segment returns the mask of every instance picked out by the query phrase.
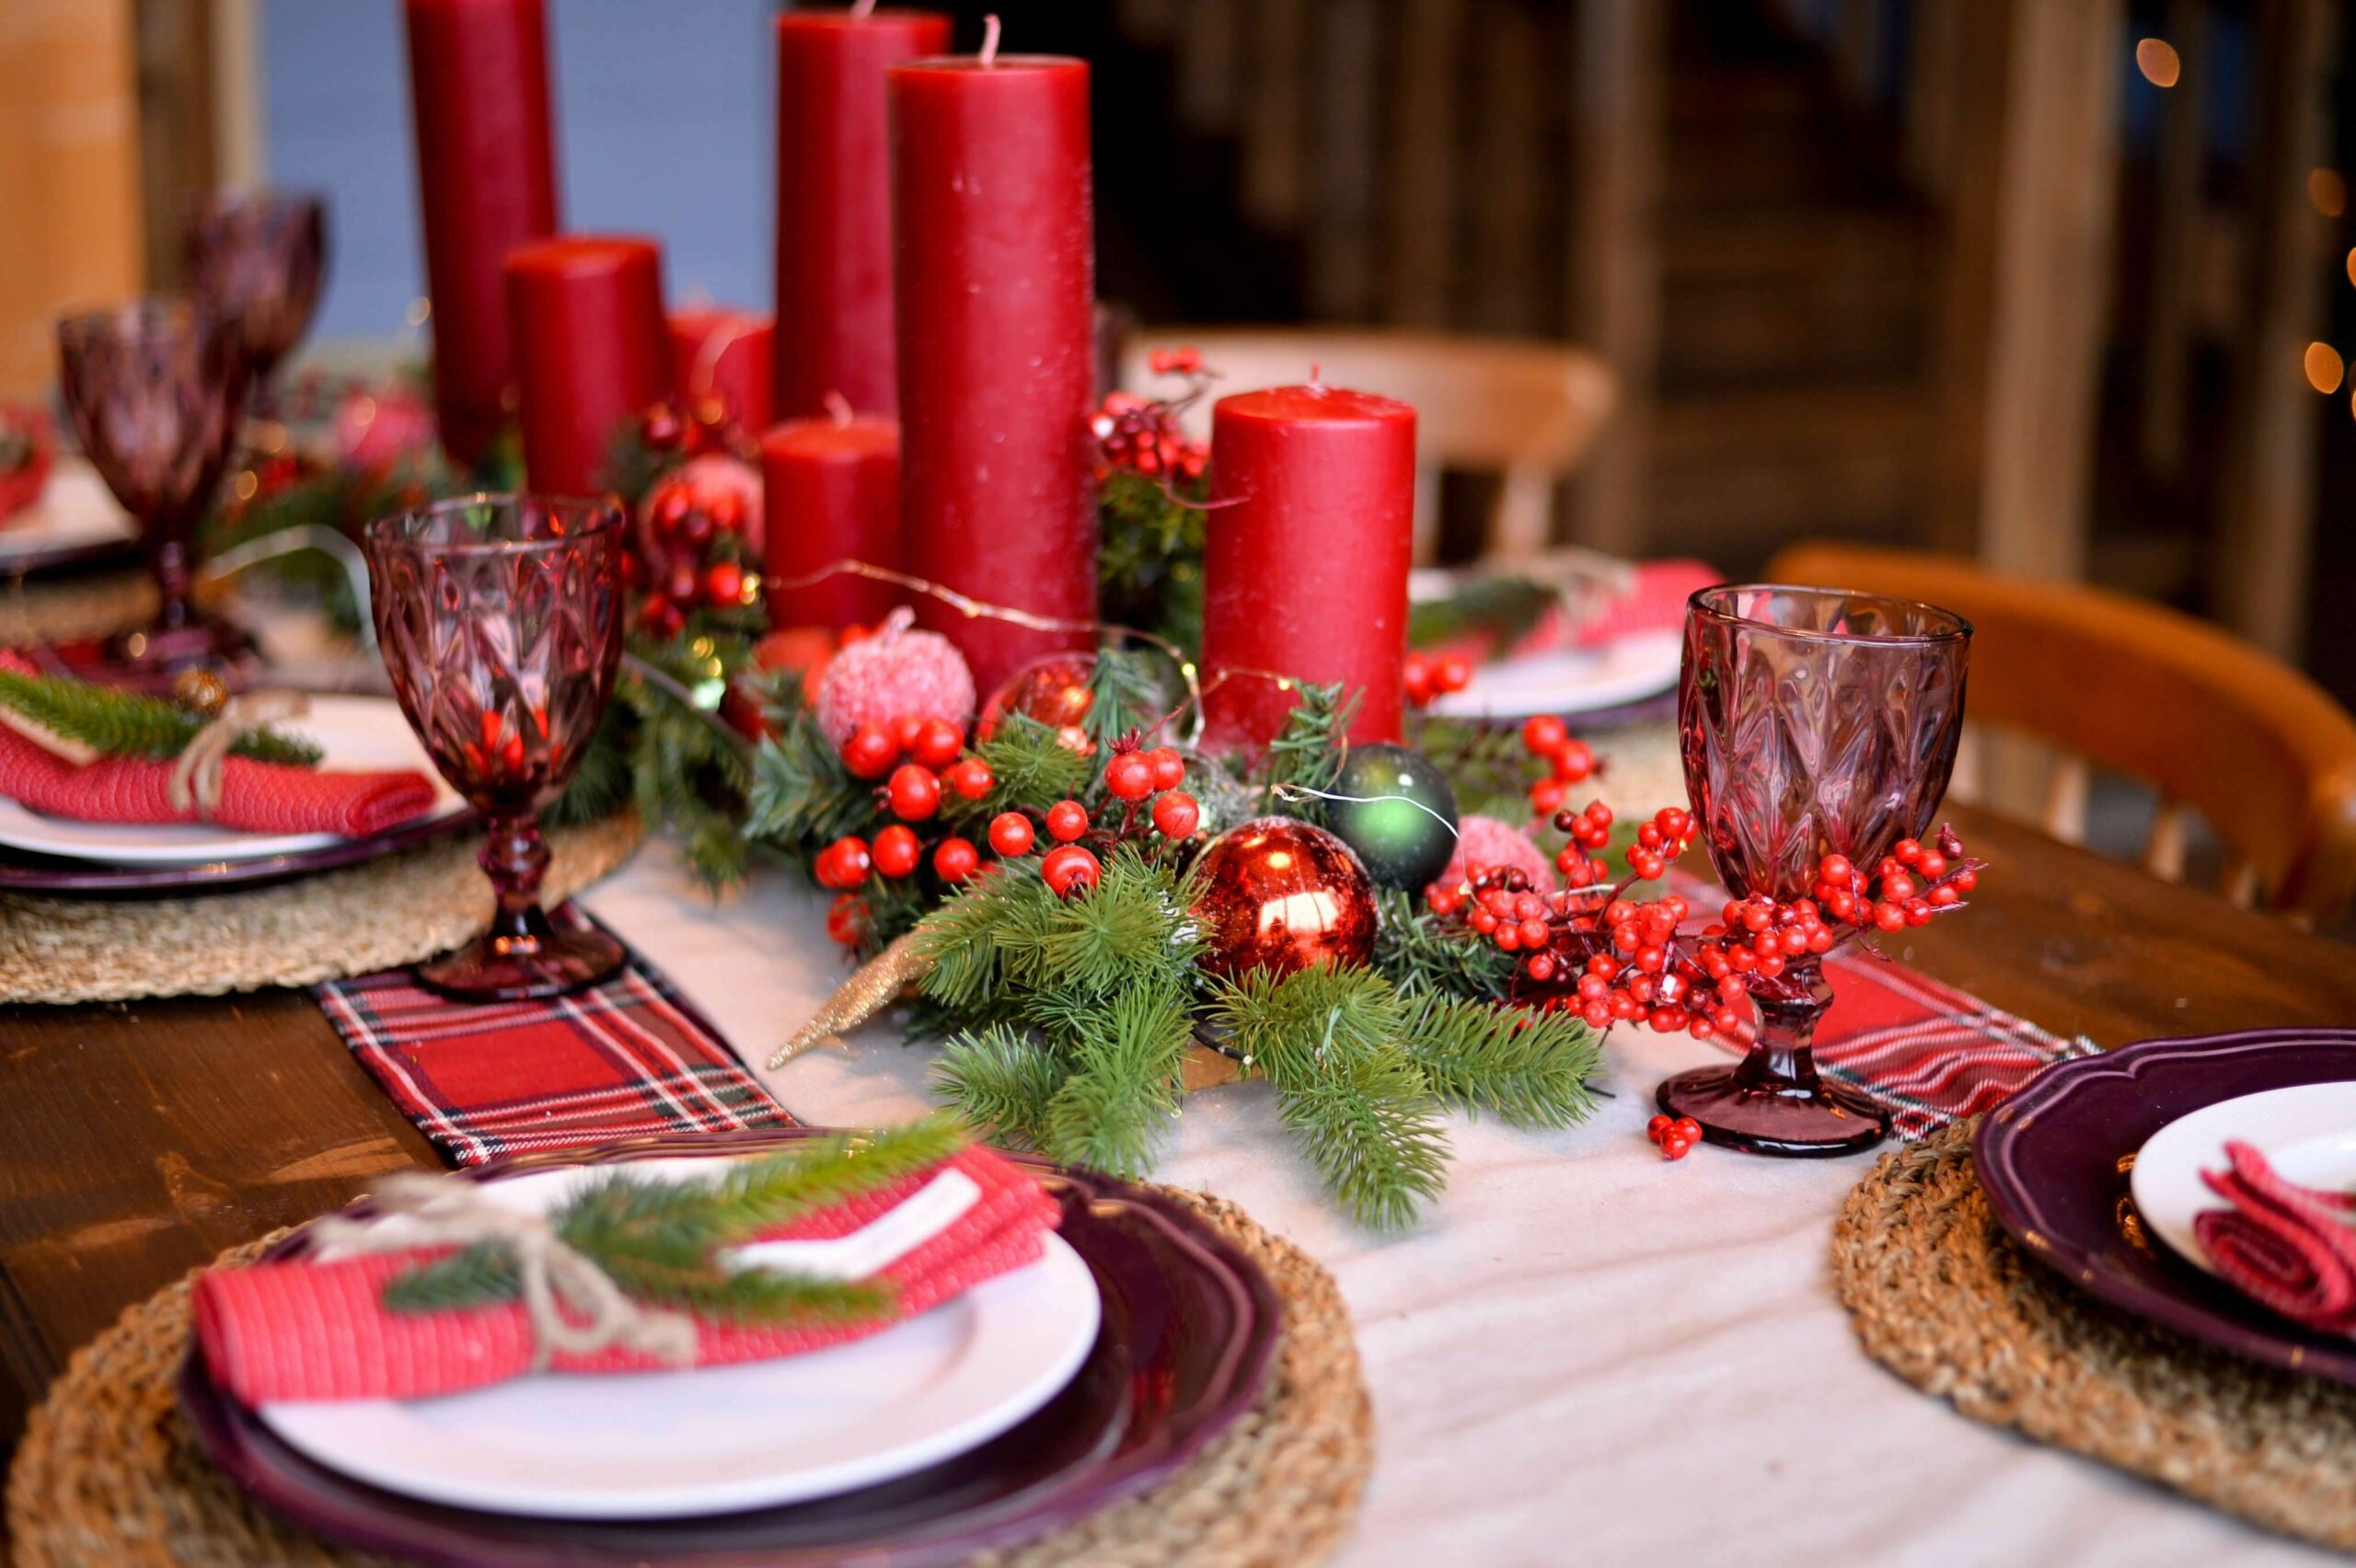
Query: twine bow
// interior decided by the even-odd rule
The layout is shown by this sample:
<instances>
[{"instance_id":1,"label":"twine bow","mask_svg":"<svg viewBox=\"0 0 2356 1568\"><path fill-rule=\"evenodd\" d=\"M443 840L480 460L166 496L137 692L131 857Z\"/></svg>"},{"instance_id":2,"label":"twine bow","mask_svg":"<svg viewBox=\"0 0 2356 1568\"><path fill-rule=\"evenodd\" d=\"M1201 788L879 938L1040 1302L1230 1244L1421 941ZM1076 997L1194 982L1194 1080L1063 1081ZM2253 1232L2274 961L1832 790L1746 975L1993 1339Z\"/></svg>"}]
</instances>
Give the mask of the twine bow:
<instances>
[{"instance_id":1,"label":"twine bow","mask_svg":"<svg viewBox=\"0 0 2356 1568\"><path fill-rule=\"evenodd\" d=\"M507 1208L492 1200L479 1183L403 1171L387 1176L371 1195L381 1215L404 1216L415 1223L397 1227L332 1216L317 1222L312 1231L321 1247L350 1254L408 1251L420 1246L493 1244L504 1250L514 1262L535 1339L533 1371L544 1370L558 1353L586 1356L614 1346L673 1365L691 1365L697 1351L696 1324L687 1314L641 1305L629 1297L589 1257L562 1241L547 1217Z\"/></svg>"},{"instance_id":2,"label":"twine bow","mask_svg":"<svg viewBox=\"0 0 2356 1568\"><path fill-rule=\"evenodd\" d=\"M297 717L307 711L307 698L292 691L261 691L229 697L217 714L185 744L175 761L168 780L167 798L173 809L209 819L220 802L225 758L244 737L274 722Z\"/></svg>"}]
</instances>

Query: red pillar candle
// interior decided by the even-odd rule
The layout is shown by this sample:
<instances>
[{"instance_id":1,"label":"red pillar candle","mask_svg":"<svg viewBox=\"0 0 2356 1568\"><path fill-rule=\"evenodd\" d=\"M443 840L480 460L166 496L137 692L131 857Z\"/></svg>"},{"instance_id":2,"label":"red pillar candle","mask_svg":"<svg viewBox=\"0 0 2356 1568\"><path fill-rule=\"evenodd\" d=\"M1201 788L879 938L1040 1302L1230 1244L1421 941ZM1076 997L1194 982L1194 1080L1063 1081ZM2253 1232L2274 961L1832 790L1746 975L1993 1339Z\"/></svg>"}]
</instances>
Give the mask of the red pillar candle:
<instances>
[{"instance_id":1,"label":"red pillar candle","mask_svg":"<svg viewBox=\"0 0 2356 1568\"><path fill-rule=\"evenodd\" d=\"M838 393L860 412L887 416L895 413L889 136L884 75L891 65L915 57L944 52L950 46L951 18L943 13L867 9L842 11L795 9L777 17L776 361L775 409L781 418L818 417L829 393Z\"/></svg>"},{"instance_id":2,"label":"red pillar candle","mask_svg":"<svg viewBox=\"0 0 2356 1568\"><path fill-rule=\"evenodd\" d=\"M1215 405L1212 452L1213 506L1207 520L1206 596L1201 667L1208 743L1224 747L1262 745L1277 732L1296 698L1271 676L1343 686L1364 695L1348 735L1353 744L1400 740L1415 485L1415 416L1413 408L1389 398L1312 384L1230 396Z\"/></svg>"},{"instance_id":3,"label":"red pillar candle","mask_svg":"<svg viewBox=\"0 0 2356 1568\"><path fill-rule=\"evenodd\" d=\"M849 559L895 570L901 566L900 430L893 421L853 417L849 403L839 400L826 418L787 421L769 430L761 441L767 542L764 568L772 626L873 627L904 597L894 584L842 572L805 586L784 586Z\"/></svg>"},{"instance_id":4,"label":"red pillar candle","mask_svg":"<svg viewBox=\"0 0 2356 1568\"><path fill-rule=\"evenodd\" d=\"M707 398L719 398L738 430L756 437L773 421L773 329L770 318L747 312L714 307L694 307L673 311L667 319L679 398L692 410Z\"/></svg>"},{"instance_id":5,"label":"red pillar candle","mask_svg":"<svg viewBox=\"0 0 2356 1568\"><path fill-rule=\"evenodd\" d=\"M547 236L558 227L544 0L406 0L405 6L438 416L444 446L462 465L475 462L514 408L514 375L502 274L504 257L515 246Z\"/></svg>"},{"instance_id":6,"label":"red pillar candle","mask_svg":"<svg viewBox=\"0 0 2356 1568\"><path fill-rule=\"evenodd\" d=\"M514 353L520 379L523 451L530 488L550 495L592 495L606 489L617 432L673 387L671 356L662 304L659 249L649 240L627 236L568 236L527 246L511 253L505 267Z\"/></svg>"},{"instance_id":7,"label":"red pillar candle","mask_svg":"<svg viewBox=\"0 0 2356 1568\"><path fill-rule=\"evenodd\" d=\"M1093 619L1097 523L1092 489L1093 297L1088 65L1077 59L994 55L987 46L983 57L917 61L891 71L899 386L904 455L904 539L909 571L985 602L1064 620ZM918 600L918 617L957 643L985 692L1032 659L1089 640L964 614L934 599Z\"/></svg>"}]
</instances>

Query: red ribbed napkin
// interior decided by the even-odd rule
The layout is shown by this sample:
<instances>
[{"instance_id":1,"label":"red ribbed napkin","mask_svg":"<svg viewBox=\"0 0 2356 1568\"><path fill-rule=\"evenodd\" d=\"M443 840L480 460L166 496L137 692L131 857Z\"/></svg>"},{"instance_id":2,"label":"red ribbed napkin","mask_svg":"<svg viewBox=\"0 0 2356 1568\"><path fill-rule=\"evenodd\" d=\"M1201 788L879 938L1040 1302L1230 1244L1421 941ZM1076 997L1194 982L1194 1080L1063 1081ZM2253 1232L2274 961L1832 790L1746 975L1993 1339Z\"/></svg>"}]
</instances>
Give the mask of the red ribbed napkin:
<instances>
[{"instance_id":1,"label":"red ribbed napkin","mask_svg":"<svg viewBox=\"0 0 2356 1568\"><path fill-rule=\"evenodd\" d=\"M2356 1332L2356 1196L2301 1186L2280 1176L2254 1146L2236 1140L2225 1144L2229 1170L2202 1171L2203 1182L2232 1208L2201 1212L2194 1220L2196 1238L2222 1277L2254 1300L2282 1316L2321 1332L2345 1335Z\"/></svg>"},{"instance_id":2,"label":"red ribbed napkin","mask_svg":"<svg viewBox=\"0 0 2356 1568\"><path fill-rule=\"evenodd\" d=\"M524 1375L534 1361L533 1330L521 1304L418 1313L389 1312L380 1304L383 1287L396 1274L451 1249L435 1248L317 1262L294 1261L212 1271L194 1288L194 1332L214 1379L247 1406L275 1401L416 1398L463 1391ZM980 1187L981 1196L954 1221L882 1271L897 1293L893 1316L855 1324L797 1329L699 1321L696 1366L720 1366L792 1355L862 1338L1037 1259L1061 1212L1034 1180L998 1154L967 1148L940 1167L810 1216L762 1239L828 1239L858 1231L921 1190L944 1169L960 1171ZM610 1348L588 1356L557 1355L552 1369L572 1373L640 1371L661 1365L629 1351Z\"/></svg>"},{"instance_id":3,"label":"red ribbed napkin","mask_svg":"<svg viewBox=\"0 0 2356 1568\"><path fill-rule=\"evenodd\" d=\"M325 832L360 838L399 825L433 809L436 793L430 779L418 771L337 771L268 764L233 755L224 761L222 798L208 820L216 825L239 832L274 834ZM170 761L111 757L76 766L7 727L0 726L0 793L39 813L78 821L123 824L175 824L200 821L195 812L176 810L169 800Z\"/></svg>"}]
</instances>

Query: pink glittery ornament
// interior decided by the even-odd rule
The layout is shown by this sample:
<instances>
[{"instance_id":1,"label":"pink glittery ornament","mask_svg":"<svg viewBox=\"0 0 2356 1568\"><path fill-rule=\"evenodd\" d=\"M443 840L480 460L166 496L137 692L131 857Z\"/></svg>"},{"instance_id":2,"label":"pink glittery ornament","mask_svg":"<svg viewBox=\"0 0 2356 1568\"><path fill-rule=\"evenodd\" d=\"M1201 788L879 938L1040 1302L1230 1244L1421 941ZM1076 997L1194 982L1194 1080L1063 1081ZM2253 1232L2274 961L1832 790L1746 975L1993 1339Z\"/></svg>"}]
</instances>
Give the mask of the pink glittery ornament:
<instances>
[{"instance_id":1,"label":"pink glittery ornament","mask_svg":"<svg viewBox=\"0 0 2356 1568\"><path fill-rule=\"evenodd\" d=\"M823 732L837 748L862 721L888 724L902 714L943 719L963 725L974 716L976 692L970 670L953 645L939 634L913 629L913 612L904 605L892 611L872 637L849 644L835 655L818 686L814 713Z\"/></svg>"},{"instance_id":2,"label":"pink glittery ornament","mask_svg":"<svg viewBox=\"0 0 2356 1568\"><path fill-rule=\"evenodd\" d=\"M1519 869L1529 875L1533 889L1542 893L1553 892L1558 881L1550 860L1525 833L1500 820L1474 813L1461 820L1456 852L1438 881L1441 886L1452 886L1466 880L1469 867Z\"/></svg>"}]
</instances>

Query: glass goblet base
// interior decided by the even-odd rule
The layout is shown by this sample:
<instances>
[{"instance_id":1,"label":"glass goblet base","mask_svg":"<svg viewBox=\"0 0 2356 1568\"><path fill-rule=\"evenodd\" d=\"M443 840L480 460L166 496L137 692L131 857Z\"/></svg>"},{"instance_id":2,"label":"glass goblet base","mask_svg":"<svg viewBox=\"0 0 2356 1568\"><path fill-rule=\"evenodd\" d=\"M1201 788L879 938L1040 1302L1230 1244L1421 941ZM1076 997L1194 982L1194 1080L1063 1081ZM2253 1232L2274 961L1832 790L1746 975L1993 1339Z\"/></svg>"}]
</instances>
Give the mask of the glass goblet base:
<instances>
[{"instance_id":1,"label":"glass goblet base","mask_svg":"<svg viewBox=\"0 0 2356 1568\"><path fill-rule=\"evenodd\" d=\"M1828 1158L1860 1152L1878 1145L1889 1134L1888 1115L1863 1094L1844 1085L1817 1078L1811 1083L1760 1081L1738 1064L1690 1070L1661 1082L1655 1098L1664 1114L1690 1117L1701 1125L1705 1142L1759 1154L1790 1158Z\"/></svg>"},{"instance_id":2,"label":"glass goblet base","mask_svg":"<svg viewBox=\"0 0 2356 1568\"><path fill-rule=\"evenodd\" d=\"M421 984L438 994L459 1001L497 1001L550 997L567 994L612 976L623 964L626 951L615 938L595 928L555 928L536 907L516 932L492 930L450 953L419 964L414 972Z\"/></svg>"},{"instance_id":3,"label":"glass goblet base","mask_svg":"<svg viewBox=\"0 0 2356 1568\"><path fill-rule=\"evenodd\" d=\"M235 624L208 617L192 617L176 625L153 627L121 634L107 640L99 650L99 678L136 689L168 695L175 678L191 670L207 670L218 674L233 693L248 686L260 667L253 640Z\"/></svg>"}]
</instances>

